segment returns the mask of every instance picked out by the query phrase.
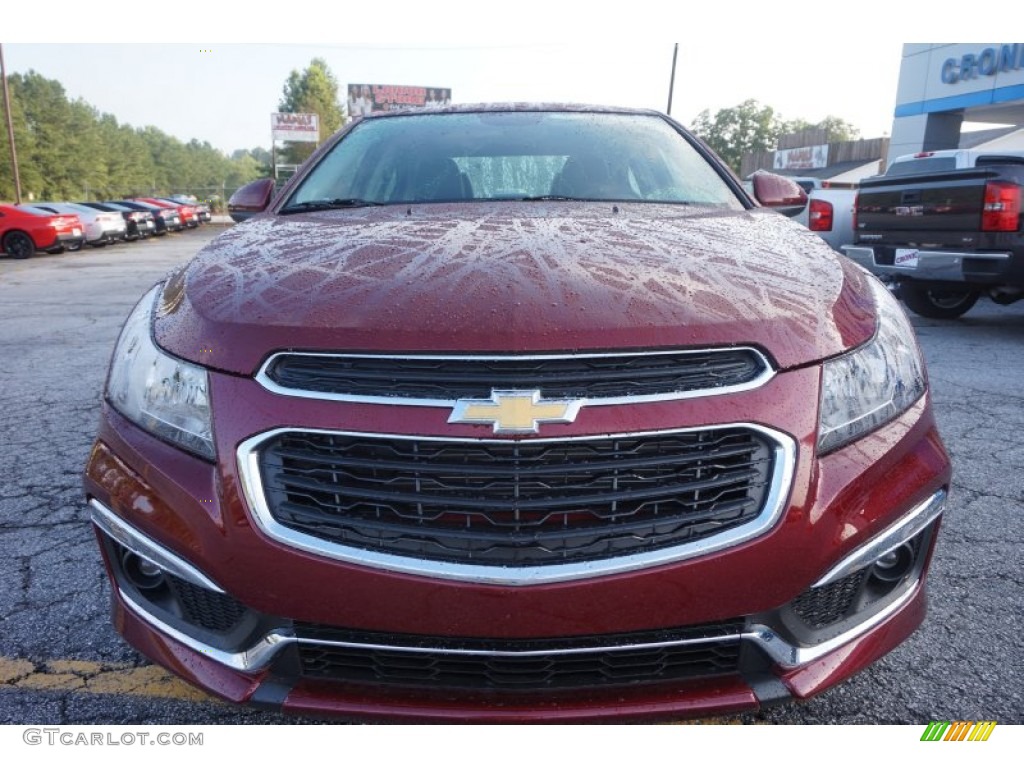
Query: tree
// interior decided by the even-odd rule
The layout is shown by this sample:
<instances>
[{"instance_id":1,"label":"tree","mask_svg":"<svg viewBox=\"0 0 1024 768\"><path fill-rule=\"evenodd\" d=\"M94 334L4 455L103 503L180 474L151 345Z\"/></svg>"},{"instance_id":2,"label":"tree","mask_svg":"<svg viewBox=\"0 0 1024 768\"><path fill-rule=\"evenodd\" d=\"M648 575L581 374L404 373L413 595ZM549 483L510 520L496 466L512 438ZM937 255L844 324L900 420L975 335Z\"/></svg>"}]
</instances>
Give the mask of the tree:
<instances>
[{"instance_id":1,"label":"tree","mask_svg":"<svg viewBox=\"0 0 1024 768\"><path fill-rule=\"evenodd\" d=\"M859 139L859 130L843 119L830 115L815 124L804 119L784 120L769 106L763 106L752 98L734 107L719 109L712 118L708 110L704 110L694 119L691 129L701 138L732 168L739 173L743 156L750 152L770 150L776 148L781 135L812 129L825 130L827 144Z\"/></svg>"},{"instance_id":2,"label":"tree","mask_svg":"<svg viewBox=\"0 0 1024 768\"><path fill-rule=\"evenodd\" d=\"M811 123L802 119L793 120L782 124L781 134L788 134L810 129L824 130L826 135L825 143L836 143L857 140L860 136L859 129L843 119L829 114L822 120L816 123Z\"/></svg>"},{"instance_id":3,"label":"tree","mask_svg":"<svg viewBox=\"0 0 1024 768\"><path fill-rule=\"evenodd\" d=\"M269 165L269 152L257 148L239 158L231 159L208 143L193 139L186 144L151 125L141 129L119 124L113 115L102 114L83 100L70 101L62 85L31 70L10 77L12 111L22 191L26 200L103 199L141 193L156 194L191 192L201 196L242 185L268 172L260 168L260 157ZM0 201L15 197L6 131L0 132Z\"/></svg>"},{"instance_id":4,"label":"tree","mask_svg":"<svg viewBox=\"0 0 1024 768\"><path fill-rule=\"evenodd\" d=\"M284 85L282 98L278 106L279 111L293 113L316 113L319 117L319 127L321 140L328 137L340 128L344 122L344 115L338 94L338 83L325 61L315 57L304 71L293 70ZM285 162L300 163L306 159L316 147L310 143L286 142L284 152Z\"/></svg>"},{"instance_id":5,"label":"tree","mask_svg":"<svg viewBox=\"0 0 1024 768\"><path fill-rule=\"evenodd\" d=\"M692 131L702 139L731 167L738 173L743 155L749 152L771 149L775 147L783 125L771 107L759 104L756 100L749 99L734 107L719 109L712 118L708 110L703 110L692 122Z\"/></svg>"}]
</instances>

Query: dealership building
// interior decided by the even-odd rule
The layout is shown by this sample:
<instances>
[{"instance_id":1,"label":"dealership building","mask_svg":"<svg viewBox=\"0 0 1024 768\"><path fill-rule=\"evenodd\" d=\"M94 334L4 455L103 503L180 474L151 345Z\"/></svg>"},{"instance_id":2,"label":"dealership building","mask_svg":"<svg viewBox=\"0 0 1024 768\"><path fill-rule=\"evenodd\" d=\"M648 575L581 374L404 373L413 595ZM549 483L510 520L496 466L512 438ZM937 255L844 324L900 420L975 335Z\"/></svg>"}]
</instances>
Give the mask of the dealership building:
<instances>
[{"instance_id":1,"label":"dealership building","mask_svg":"<svg viewBox=\"0 0 1024 768\"><path fill-rule=\"evenodd\" d=\"M910 153L964 147L960 129L965 122L1024 125L1024 43L972 43L942 44L904 44L898 84L893 126L888 149L888 159ZM1016 142L1016 146L1001 147L1023 149L1019 134L1013 138L1004 138L1003 144ZM987 151L1000 148L986 146Z\"/></svg>"},{"instance_id":2,"label":"dealership building","mask_svg":"<svg viewBox=\"0 0 1024 768\"><path fill-rule=\"evenodd\" d=\"M881 172L896 156L943 149L969 149L995 153L1024 148L1024 43L904 44L898 83L893 125L890 137L829 144L824 131L811 130L779 137L777 149L748 153L742 160L741 175L744 179L759 168L795 177L815 178L833 185L850 185ZM987 123L992 124L987 130L979 130ZM961 131L969 123L970 131Z\"/></svg>"}]
</instances>

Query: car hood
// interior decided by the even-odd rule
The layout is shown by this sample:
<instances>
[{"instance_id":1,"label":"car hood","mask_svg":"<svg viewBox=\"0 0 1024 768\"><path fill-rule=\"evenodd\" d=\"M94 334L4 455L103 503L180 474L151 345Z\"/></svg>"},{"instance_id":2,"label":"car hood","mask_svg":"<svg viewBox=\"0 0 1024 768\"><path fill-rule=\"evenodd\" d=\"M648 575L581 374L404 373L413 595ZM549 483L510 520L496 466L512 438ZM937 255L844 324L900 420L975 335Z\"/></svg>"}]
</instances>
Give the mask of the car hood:
<instances>
[{"instance_id":1,"label":"car hood","mask_svg":"<svg viewBox=\"0 0 1024 768\"><path fill-rule=\"evenodd\" d=\"M865 275L809 231L768 210L734 211L642 204L478 203L457 205L397 206L254 218L215 239L168 286L156 324L157 342L174 355L231 373L252 374L271 351L322 350L358 352L542 352L756 345L767 352L784 369L836 355L871 338L876 323Z\"/></svg>"}]
</instances>

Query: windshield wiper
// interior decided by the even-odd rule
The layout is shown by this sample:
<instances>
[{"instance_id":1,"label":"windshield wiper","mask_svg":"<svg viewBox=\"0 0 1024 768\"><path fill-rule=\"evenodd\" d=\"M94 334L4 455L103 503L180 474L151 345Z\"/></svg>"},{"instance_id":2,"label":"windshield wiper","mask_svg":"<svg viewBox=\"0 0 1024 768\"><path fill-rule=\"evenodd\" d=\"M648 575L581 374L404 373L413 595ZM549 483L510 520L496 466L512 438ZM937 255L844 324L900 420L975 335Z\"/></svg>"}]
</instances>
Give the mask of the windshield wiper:
<instances>
[{"instance_id":1,"label":"windshield wiper","mask_svg":"<svg viewBox=\"0 0 1024 768\"><path fill-rule=\"evenodd\" d=\"M582 198L559 195L550 195L545 195L529 196L514 198L519 201L583 201L588 199Z\"/></svg>"},{"instance_id":2,"label":"windshield wiper","mask_svg":"<svg viewBox=\"0 0 1024 768\"><path fill-rule=\"evenodd\" d=\"M289 205L281 209L278 213L283 214L321 210L365 207L383 205L382 203L356 198L337 198L333 199L326 199L305 201Z\"/></svg>"}]
</instances>

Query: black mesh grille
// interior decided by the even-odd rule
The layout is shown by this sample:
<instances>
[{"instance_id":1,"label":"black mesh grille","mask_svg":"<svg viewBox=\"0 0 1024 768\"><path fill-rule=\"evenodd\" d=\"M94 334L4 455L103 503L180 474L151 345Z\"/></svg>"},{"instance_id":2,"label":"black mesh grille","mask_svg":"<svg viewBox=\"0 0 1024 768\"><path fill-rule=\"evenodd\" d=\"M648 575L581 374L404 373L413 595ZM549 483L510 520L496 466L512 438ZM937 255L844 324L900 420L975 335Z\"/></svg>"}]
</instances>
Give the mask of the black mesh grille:
<instances>
[{"instance_id":1,"label":"black mesh grille","mask_svg":"<svg viewBox=\"0 0 1024 768\"><path fill-rule=\"evenodd\" d=\"M167 574L168 580L182 610L184 619L190 623L217 632L227 632L238 624L246 613L246 608L229 595L208 590L171 574Z\"/></svg>"},{"instance_id":2,"label":"black mesh grille","mask_svg":"<svg viewBox=\"0 0 1024 768\"><path fill-rule=\"evenodd\" d=\"M831 625L846 617L859 593L869 569L863 569L848 576L826 585L808 590L799 596L792 604L793 611L810 627L818 629Z\"/></svg>"},{"instance_id":3,"label":"black mesh grille","mask_svg":"<svg viewBox=\"0 0 1024 768\"><path fill-rule=\"evenodd\" d=\"M655 395L740 385L756 379L766 368L763 357L748 349L728 349L712 351L532 359L515 358L497 359L430 359L416 356L400 358L302 355L279 355L269 367L266 376L284 388L356 396L393 397L447 400L490 397L492 389L540 390L545 398L598 398Z\"/></svg>"},{"instance_id":4,"label":"black mesh grille","mask_svg":"<svg viewBox=\"0 0 1024 768\"><path fill-rule=\"evenodd\" d=\"M774 458L768 439L744 427L695 432L566 441L441 441L307 433L284 433L263 444L258 457L270 513L281 525L329 541L360 548L436 560L479 564L524 565L583 561L654 550L706 538L755 519L764 505Z\"/></svg>"},{"instance_id":5,"label":"black mesh grille","mask_svg":"<svg viewBox=\"0 0 1024 768\"><path fill-rule=\"evenodd\" d=\"M296 623L303 675L337 681L473 689L518 690L625 685L647 682L670 681L736 673L739 663L741 621L735 621L678 630L538 641L468 640L358 633ZM704 640L693 644L654 648L615 647L676 641L683 639ZM385 645L392 648L341 647L325 644L325 640L380 646ZM500 655L499 652L531 652L520 656ZM569 647L578 650L572 653L555 652Z\"/></svg>"}]
</instances>

